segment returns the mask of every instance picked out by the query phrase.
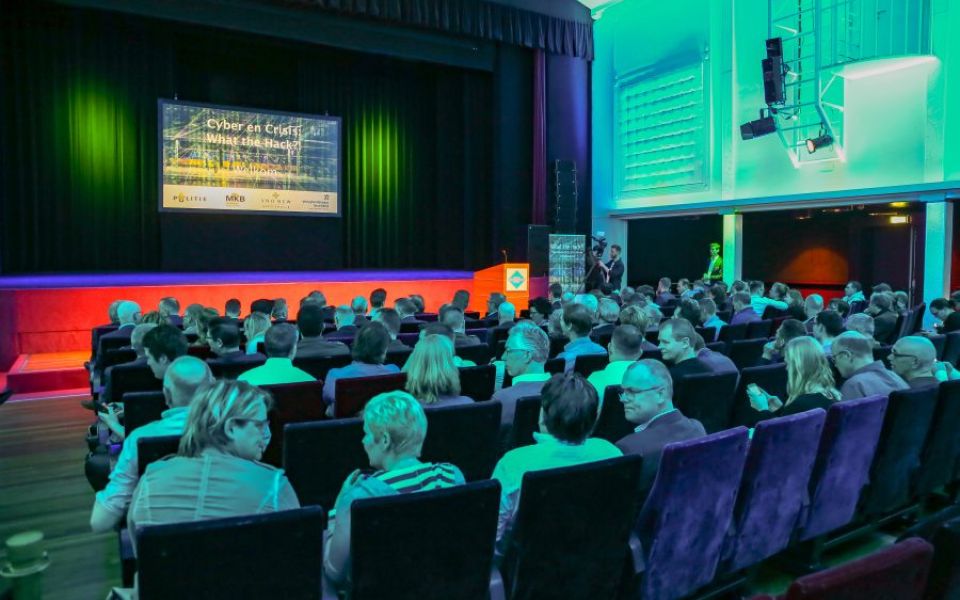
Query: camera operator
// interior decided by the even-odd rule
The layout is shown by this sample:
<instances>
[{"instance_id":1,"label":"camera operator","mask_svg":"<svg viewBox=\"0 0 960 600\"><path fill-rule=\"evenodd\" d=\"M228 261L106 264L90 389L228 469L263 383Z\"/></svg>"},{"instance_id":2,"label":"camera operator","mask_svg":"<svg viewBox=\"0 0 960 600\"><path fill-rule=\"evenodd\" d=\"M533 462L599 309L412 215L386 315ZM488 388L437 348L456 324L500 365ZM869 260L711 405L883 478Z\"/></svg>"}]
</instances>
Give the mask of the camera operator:
<instances>
[{"instance_id":1,"label":"camera operator","mask_svg":"<svg viewBox=\"0 0 960 600\"><path fill-rule=\"evenodd\" d=\"M622 286L622 279L624 272L624 266L620 257L621 253L621 247L617 244L610 245L610 260L605 264L608 282L613 289L617 291L621 290Z\"/></svg>"},{"instance_id":2,"label":"camera operator","mask_svg":"<svg viewBox=\"0 0 960 600\"><path fill-rule=\"evenodd\" d=\"M607 242L603 236L599 237L590 236L591 240L596 242L593 246L588 248L586 255L587 262L586 266L587 270L587 274L584 283L584 291L589 292L595 289L601 289L607 282L607 268L602 259L603 254L606 248Z\"/></svg>"}]
</instances>

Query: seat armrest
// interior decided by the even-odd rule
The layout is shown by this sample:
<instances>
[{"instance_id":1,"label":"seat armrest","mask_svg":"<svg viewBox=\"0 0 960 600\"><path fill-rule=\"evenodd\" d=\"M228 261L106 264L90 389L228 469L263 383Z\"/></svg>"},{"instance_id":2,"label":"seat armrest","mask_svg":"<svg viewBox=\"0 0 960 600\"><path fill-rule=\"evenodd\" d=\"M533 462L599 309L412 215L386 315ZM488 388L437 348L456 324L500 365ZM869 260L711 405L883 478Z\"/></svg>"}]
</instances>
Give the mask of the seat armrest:
<instances>
[{"instance_id":1,"label":"seat armrest","mask_svg":"<svg viewBox=\"0 0 960 600\"><path fill-rule=\"evenodd\" d=\"M641 541L635 533L631 533L628 543L629 552L628 553L628 559L634 575L641 575L645 570L645 564L644 553Z\"/></svg>"},{"instance_id":2,"label":"seat armrest","mask_svg":"<svg viewBox=\"0 0 960 600\"><path fill-rule=\"evenodd\" d=\"M506 596L502 576L496 566L491 566L490 582L489 587L489 600L505 600Z\"/></svg>"}]
</instances>

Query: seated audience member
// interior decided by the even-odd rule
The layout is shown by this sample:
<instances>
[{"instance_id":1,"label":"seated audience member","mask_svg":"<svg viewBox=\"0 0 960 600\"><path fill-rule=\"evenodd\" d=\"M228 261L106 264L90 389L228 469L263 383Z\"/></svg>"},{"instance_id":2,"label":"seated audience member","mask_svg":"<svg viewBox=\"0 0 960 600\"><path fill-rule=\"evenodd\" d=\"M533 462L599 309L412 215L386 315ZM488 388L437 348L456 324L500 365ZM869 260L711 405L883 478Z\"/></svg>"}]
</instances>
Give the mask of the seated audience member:
<instances>
[{"instance_id":1,"label":"seated audience member","mask_svg":"<svg viewBox=\"0 0 960 600\"><path fill-rule=\"evenodd\" d=\"M942 298L938 298L931 301L930 306L930 313L940 321L937 328L939 332L944 334L960 330L960 312L956 311L953 304L948 300Z\"/></svg>"},{"instance_id":2,"label":"seated audience member","mask_svg":"<svg viewBox=\"0 0 960 600\"><path fill-rule=\"evenodd\" d=\"M821 345L825 354L830 355L833 341L836 337L845 331L843 317L835 311L827 310L817 314L813 328L813 335Z\"/></svg>"},{"instance_id":3,"label":"seated audience member","mask_svg":"<svg viewBox=\"0 0 960 600\"><path fill-rule=\"evenodd\" d=\"M617 325L620 313L620 307L613 299L607 298L601 298L598 303L598 323L593 328L590 334L592 338L597 339L602 336L611 334Z\"/></svg>"},{"instance_id":4,"label":"seated audience member","mask_svg":"<svg viewBox=\"0 0 960 600\"><path fill-rule=\"evenodd\" d=\"M399 367L393 364L384 364L388 346L390 342L390 336L383 324L375 320L362 328L357 334L352 349L353 363L344 367L331 369L328 374L323 386L323 397L328 406L327 415L332 417L335 413L334 409L336 380L343 379L400 373Z\"/></svg>"},{"instance_id":5,"label":"seated audience member","mask_svg":"<svg viewBox=\"0 0 960 600\"><path fill-rule=\"evenodd\" d=\"M424 323L416 318L415 315L417 311L415 303L408 298L399 298L395 303L395 309L399 315L402 323Z\"/></svg>"},{"instance_id":6,"label":"seated audience member","mask_svg":"<svg viewBox=\"0 0 960 600\"><path fill-rule=\"evenodd\" d=\"M872 294L870 300L870 304L864 312L873 317L875 329L875 339L882 344L888 344L893 342L897 333L896 329L899 315L893 311L893 307L892 294L882 292Z\"/></svg>"},{"instance_id":7,"label":"seated audience member","mask_svg":"<svg viewBox=\"0 0 960 600\"><path fill-rule=\"evenodd\" d=\"M738 372L736 364L728 357L720 352L716 352L707 348L702 336L696 333L694 347L697 359L707 366L712 373L718 374L734 372Z\"/></svg>"},{"instance_id":8,"label":"seated audience member","mask_svg":"<svg viewBox=\"0 0 960 600\"><path fill-rule=\"evenodd\" d=\"M116 330L101 335L99 339L101 343L105 340L129 340L135 326L140 322L141 316L141 310L139 306L136 302L128 301L122 301L118 306L117 311L119 326Z\"/></svg>"},{"instance_id":9,"label":"seated audience member","mask_svg":"<svg viewBox=\"0 0 960 600\"><path fill-rule=\"evenodd\" d=\"M892 287L889 284L881 282L881 283L875 285L872 289L872 293L892 293L893 291Z\"/></svg>"},{"instance_id":10,"label":"seated audience member","mask_svg":"<svg viewBox=\"0 0 960 600\"><path fill-rule=\"evenodd\" d=\"M166 297L161 299L158 306L158 311L162 320L161 322L165 322L178 327L182 325L183 321L182 317L179 315L180 305L177 299L173 297Z\"/></svg>"},{"instance_id":11,"label":"seated audience member","mask_svg":"<svg viewBox=\"0 0 960 600\"><path fill-rule=\"evenodd\" d=\"M240 321L241 303L237 298L231 298L226 301L224 315L225 317L236 321Z\"/></svg>"},{"instance_id":12,"label":"seated audience member","mask_svg":"<svg viewBox=\"0 0 960 600\"><path fill-rule=\"evenodd\" d=\"M460 289L455 292L452 300L450 304L460 310L462 314L468 310L470 298L470 293L466 290Z\"/></svg>"},{"instance_id":13,"label":"seated audience member","mask_svg":"<svg viewBox=\"0 0 960 600\"><path fill-rule=\"evenodd\" d=\"M480 340L477 336L465 334L465 319L462 311L457 306L448 305L440 309L440 322L448 327L453 331L455 336L454 341L455 347L475 346L481 344Z\"/></svg>"},{"instance_id":14,"label":"seated audience member","mask_svg":"<svg viewBox=\"0 0 960 600\"><path fill-rule=\"evenodd\" d=\"M267 331L272 325L268 316L258 311L254 311L244 319L243 327L246 340L245 351L248 354L254 354L258 352L257 347L258 343L263 342Z\"/></svg>"},{"instance_id":15,"label":"seated audience member","mask_svg":"<svg viewBox=\"0 0 960 600\"><path fill-rule=\"evenodd\" d=\"M787 314L791 318L799 321L802 323L807 320L804 298L799 290L793 289L788 290L786 301L788 305Z\"/></svg>"},{"instance_id":16,"label":"seated audience member","mask_svg":"<svg viewBox=\"0 0 960 600\"><path fill-rule=\"evenodd\" d=\"M677 283L677 292L679 295L680 299L689 298L693 298L693 288L689 279L685 278L680 278Z\"/></svg>"},{"instance_id":17,"label":"seated audience member","mask_svg":"<svg viewBox=\"0 0 960 600\"><path fill-rule=\"evenodd\" d=\"M853 307L855 303L866 304L866 299L862 291L862 286L859 281L851 280L846 285L844 289L844 295L842 299L850 306Z\"/></svg>"},{"instance_id":18,"label":"seated audience member","mask_svg":"<svg viewBox=\"0 0 960 600\"><path fill-rule=\"evenodd\" d=\"M847 318L845 323L846 329L859 332L870 340L874 348L880 345L874 338L875 328L873 317L864 313L856 313Z\"/></svg>"},{"instance_id":19,"label":"seated audience member","mask_svg":"<svg viewBox=\"0 0 960 600\"><path fill-rule=\"evenodd\" d=\"M493 395L492 400L502 402L502 424L506 427L512 426L517 399L539 394L544 384L552 376L543 368L549 356L550 342L548 337L540 328L518 326L513 329L508 336L502 358L506 372L512 376L512 384L508 387L502 388Z\"/></svg>"},{"instance_id":20,"label":"seated audience member","mask_svg":"<svg viewBox=\"0 0 960 600\"><path fill-rule=\"evenodd\" d=\"M425 312L425 302L423 296L419 294L411 294L407 297L414 304L415 308L415 314L421 314Z\"/></svg>"},{"instance_id":21,"label":"seated audience member","mask_svg":"<svg viewBox=\"0 0 960 600\"><path fill-rule=\"evenodd\" d=\"M287 323L279 323L270 327L265 336L265 347L267 359L263 365L248 370L239 375L236 379L256 386L316 381L315 377L293 365L292 360L296 356L298 335L297 329L294 325Z\"/></svg>"},{"instance_id":22,"label":"seated audience member","mask_svg":"<svg viewBox=\"0 0 960 600\"><path fill-rule=\"evenodd\" d=\"M715 282L709 289L709 296L713 301L717 311L724 311L731 308L730 301L727 290L723 282Z\"/></svg>"},{"instance_id":23,"label":"seated audience member","mask_svg":"<svg viewBox=\"0 0 960 600\"><path fill-rule=\"evenodd\" d=\"M785 403L779 398L768 393L754 384L748 385L747 394L753 409L758 412L757 421L761 420L795 414L818 408L827 409L841 398L840 392L836 389L833 374L822 346L808 336L800 336L787 343L785 350L785 361L787 369L787 398Z\"/></svg>"},{"instance_id":24,"label":"seated audience member","mask_svg":"<svg viewBox=\"0 0 960 600\"><path fill-rule=\"evenodd\" d=\"M654 301L657 305L662 307L666 304L674 302L676 300L676 296L671 291L672 283L671 279L667 277L664 277L659 280Z\"/></svg>"},{"instance_id":25,"label":"seated audience member","mask_svg":"<svg viewBox=\"0 0 960 600\"><path fill-rule=\"evenodd\" d=\"M840 298L832 298L828 303L827 310L833 311L837 313L842 317L848 314L850 310L850 306Z\"/></svg>"},{"instance_id":26,"label":"seated audience member","mask_svg":"<svg viewBox=\"0 0 960 600\"><path fill-rule=\"evenodd\" d=\"M574 465L617 457L623 454L614 445L602 438L589 438L598 416L598 398L595 389L576 373L565 373L552 376L544 385L541 391L540 433L534 433L535 443L510 450L497 463L492 477L501 483L501 500L497 534L498 544L498 553L502 555L505 539L509 536L519 503L523 475L528 472Z\"/></svg>"},{"instance_id":27,"label":"seated audience member","mask_svg":"<svg viewBox=\"0 0 960 600\"><path fill-rule=\"evenodd\" d=\"M749 294L745 292L735 292L731 298L733 309L733 314L730 321L730 325L737 325L762 320L756 312L751 305L751 298Z\"/></svg>"},{"instance_id":28,"label":"seated audience member","mask_svg":"<svg viewBox=\"0 0 960 600\"><path fill-rule=\"evenodd\" d=\"M251 355L240 349L240 335L239 330L232 320L222 318L214 321L208 334L209 346L218 361L229 362L243 361L247 356L263 356L258 353Z\"/></svg>"},{"instance_id":29,"label":"seated audience member","mask_svg":"<svg viewBox=\"0 0 960 600\"><path fill-rule=\"evenodd\" d=\"M266 299L257 299L252 302L250 313L259 313L269 318L273 310L274 300Z\"/></svg>"},{"instance_id":30,"label":"seated audience member","mask_svg":"<svg viewBox=\"0 0 960 600\"><path fill-rule=\"evenodd\" d=\"M197 347L207 347L209 344L209 329L211 324L214 320L219 318L219 315L215 309L204 307L196 317L196 326L197 340L190 345Z\"/></svg>"},{"instance_id":31,"label":"seated audience member","mask_svg":"<svg viewBox=\"0 0 960 600\"><path fill-rule=\"evenodd\" d=\"M663 360L668 366L672 379L676 380L680 376L703 373L711 373L712 369L697 357L695 346L699 337L690 323L684 319L673 318L662 323L659 332L659 347L661 351Z\"/></svg>"},{"instance_id":32,"label":"seated audience member","mask_svg":"<svg viewBox=\"0 0 960 600\"><path fill-rule=\"evenodd\" d=\"M802 321L790 318L783 321L777 331L773 340L764 345L763 352L760 364L772 364L784 362L783 354L786 344L793 339L799 337L808 335Z\"/></svg>"},{"instance_id":33,"label":"seated audience member","mask_svg":"<svg viewBox=\"0 0 960 600\"><path fill-rule=\"evenodd\" d=\"M368 316L372 319L385 306L387 298L387 291L382 288L376 288L371 292L369 297L370 303L370 311Z\"/></svg>"},{"instance_id":34,"label":"seated audience member","mask_svg":"<svg viewBox=\"0 0 960 600\"><path fill-rule=\"evenodd\" d=\"M824 310L824 304L823 297L818 294L811 294L804 300L804 312L806 319L803 323L808 334L813 334L813 328L817 315Z\"/></svg>"},{"instance_id":35,"label":"seated audience member","mask_svg":"<svg viewBox=\"0 0 960 600\"><path fill-rule=\"evenodd\" d=\"M697 301L690 298L681 298L680 302L674 312L674 318L683 318L687 320L696 327L701 325L701 316L699 304Z\"/></svg>"},{"instance_id":36,"label":"seated audience member","mask_svg":"<svg viewBox=\"0 0 960 600\"><path fill-rule=\"evenodd\" d=\"M754 281L750 283L750 306L761 319L767 306L771 306L776 309L782 311L786 311L788 307L785 297L788 291L787 285L779 282L773 284L770 289L769 298L764 296L764 284L760 281Z\"/></svg>"},{"instance_id":37,"label":"seated audience member","mask_svg":"<svg viewBox=\"0 0 960 600\"><path fill-rule=\"evenodd\" d=\"M368 310L368 302L366 298L362 296L355 296L351 302L350 308L354 315L354 325L359 327L369 322L369 320L366 315Z\"/></svg>"},{"instance_id":38,"label":"seated audience member","mask_svg":"<svg viewBox=\"0 0 960 600\"><path fill-rule=\"evenodd\" d=\"M487 302L487 314L483 317L486 318L499 319L498 310L499 312L499 306L506 301L505 295L499 292L492 292L489 296Z\"/></svg>"},{"instance_id":39,"label":"seated audience member","mask_svg":"<svg viewBox=\"0 0 960 600\"><path fill-rule=\"evenodd\" d=\"M308 302L301 306L297 315L297 328L300 334L300 339L297 345L297 356L304 358L312 358L349 355L350 348L340 341L331 341L323 339L322 334L324 325L323 320L323 308L315 303Z\"/></svg>"},{"instance_id":40,"label":"seated audience member","mask_svg":"<svg viewBox=\"0 0 960 600\"><path fill-rule=\"evenodd\" d=\"M559 283L554 283L550 285L549 290L550 295L549 300L551 304L551 312L562 307L563 286Z\"/></svg>"},{"instance_id":41,"label":"seated audience member","mask_svg":"<svg viewBox=\"0 0 960 600\"><path fill-rule=\"evenodd\" d=\"M872 346L869 339L859 333L848 331L836 337L832 345L834 364L845 381L840 389L843 401L875 395L888 395L890 392L909 388L908 384L896 373L885 368L882 362L874 360Z\"/></svg>"},{"instance_id":42,"label":"seated audience member","mask_svg":"<svg viewBox=\"0 0 960 600\"><path fill-rule=\"evenodd\" d=\"M259 462L270 438L267 413L272 403L270 393L240 381L221 380L199 389L190 407L177 455L152 463L141 478L130 506L127 523L135 538L138 529L146 526L269 513L299 508L297 496L282 470Z\"/></svg>"},{"instance_id":43,"label":"seated audience member","mask_svg":"<svg viewBox=\"0 0 960 600\"><path fill-rule=\"evenodd\" d=\"M425 407L453 406L474 403L471 398L461 395L459 371L455 362L454 347L450 338L441 334L425 334L417 344L401 371L407 374L406 391L412 395ZM428 326L437 326L445 328L442 324L432 323Z\"/></svg>"},{"instance_id":44,"label":"seated audience member","mask_svg":"<svg viewBox=\"0 0 960 600\"><path fill-rule=\"evenodd\" d=\"M489 336L496 330L509 330L516 324L516 308L512 303L504 301L498 307L497 316L498 320L498 324L490 329Z\"/></svg>"},{"instance_id":45,"label":"seated audience member","mask_svg":"<svg viewBox=\"0 0 960 600\"><path fill-rule=\"evenodd\" d=\"M288 306L285 298L278 298L273 301L273 305L270 314L271 321L276 322L285 322L288 317Z\"/></svg>"},{"instance_id":46,"label":"seated audience member","mask_svg":"<svg viewBox=\"0 0 960 600\"><path fill-rule=\"evenodd\" d=\"M936 349L930 340L921 336L906 336L901 338L894 344L888 359L892 371L904 379L912 389L940 384L940 379L935 376L934 371L936 364Z\"/></svg>"},{"instance_id":47,"label":"seated audience member","mask_svg":"<svg viewBox=\"0 0 960 600\"><path fill-rule=\"evenodd\" d=\"M198 322L202 313L204 308L202 304L193 303L186 307L183 318L182 323L183 330L185 334L198 334Z\"/></svg>"},{"instance_id":48,"label":"seated audience member","mask_svg":"<svg viewBox=\"0 0 960 600\"><path fill-rule=\"evenodd\" d=\"M124 364L129 365L136 364L143 365L147 364L146 350L143 341L146 334L159 325L141 323L134 328L130 336L131 346L137 356L134 360ZM123 398L112 398L112 374L113 366L106 368L103 378L104 384L97 401L101 404L106 404L116 401L121 401ZM102 420L105 413L98 413Z\"/></svg>"},{"instance_id":49,"label":"seated audience member","mask_svg":"<svg viewBox=\"0 0 960 600\"><path fill-rule=\"evenodd\" d=\"M167 369L172 362L178 358L187 354L188 344L185 334L177 328L170 325L159 325L146 332L143 338L143 342L148 365L155 378L162 380Z\"/></svg>"},{"instance_id":50,"label":"seated audience member","mask_svg":"<svg viewBox=\"0 0 960 600\"><path fill-rule=\"evenodd\" d=\"M190 405L198 388L214 381L209 368L200 358L181 356L172 362L163 375L163 393L168 409L163 412L160 420L140 426L126 438L116 464L105 488L97 493L90 520L91 529L95 532L104 532L113 528L122 520L139 481L137 440L153 437L181 434L184 430Z\"/></svg>"},{"instance_id":51,"label":"seated audience member","mask_svg":"<svg viewBox=\"0 0 960 600\"><path fill-rule=\"evenodd\" d=\"M314 304L322 309L323 320L327 322L333 322L335 309L332 307L327 305L327 300L324 294L320 290L315 290L310 292L306 298L301 301L301 308L304 304L309 303Z\"/></svg>"},{"instance_id":52,"label":"seated audience member","mask_svg":"<svg viewBox=\"0 0 960 600\"><path fill-rule=\"evenodd\" d=\"M390 338L390 341L387 348L387 352L402 352L409 351L411 348L397 339L400 332L401 322L399 314L393 308L381 308L375 315L371 317L371 321L381 323L386 329Z\"/></svg>"},{"instance_id":53,"label":"seated audience member","mask_svg":"<svg viewBox=\"0 0 960 600\"><path fill-rule=\"evenodd\" d=\"M336 327L336 331L324 336L327 341L350 339L354 338L359 328L355 325L356 316L352 308L346 305L342 305L337 307L334 318L334 322Z\"/></svg>"},{"instance_id":54,"label":"seated audience member","mask_svg":"<svg viewBox=\"0 0 960 600\"><path fill-rule=\"evenodd\" d=\"M624 455L640 455L644 457L641 476L641 490L649 490L656 476L663 447L670 443L693 439L707 435L700 421L688 418L673 406L673 379L664 364L652 359L643 359L631 364L624 374L622 382L623 390L620 396L626 420L636 425L634 432L617 441L616 445Z\"/></svg>"},{"instance_id":55,"label":"seated audience member","mask_svg":"<svg viewBox=\"0 0 960 600\"><path fill-rule=\"evenodd\" d=\"M546 326L552 310L551 303L546 298L538 297L529 301L529 319L539 326Z\"/></svg>"},{"instance_id":56,"label":"seated audience member","mask_svg":"<svg viewBox=\"0 0 960 600\"><path fill-rule=\"evenodd\" d=\"M599 305L599 300L592 292L587 294L577 294L574 299L574 303L584 306L588 309L592 323L596 323L598 317Z\"/></svg>"},{"instance_id":57,"label":"seated audience member","mask_svg":"<svg viewBox=\"0 0 960 600\"><path fill-rule=\"evenodd\" d=\"M348 587L351 570L350 532L351 528L351 505L355 500L441 489L464 484L466 479L457 467L448 463L425 463L418 460L426 437L428 424L423 408L414 398L405 392L396 391L378 395L369 401L363 412L363 446L374 472L367 475L358 470L347 477L335 503L335 517L330 526L331 535L325 549L324 572L329 581L339 587Z\"/></svg>"},{"instance_id":58,"label":"seated audience member","mask_svg":"<svg viewBox=\"0 0 960 600\"><path fill-rule=\"evenodd\" d=\"M909 309L909 297L907 293L903 291L895 291L893 294L893 312L899 315L903 315L907 313Z\"/></svg>"},{"instance_id":59,"label":"seated audience member","mask_svg":"<svg viewBox=\"0 0 960 600\"><path fill-rule=\"evenodd\" d=\"M576 357L582 355L594 355L607 353L605 349L591 340L589 336L593 326L592 316L588 308L581 304L575 303L566 306L563 311L561 322L563 333L570 341L564 347L563 351L558 354L558 358L565 359L565 371L571 371L574 367Z\"/></svg>"},{"instance_id":60,"label":"seated audience member","mask_svg":"<svg viewBox=\"0 0 960 600\"><path fill-rule=\"evenodd\" d=\"M122 304L123 300L113 300L108 307L108 323L105 325L101 325L97 327L102 327L112 325L119 325L120 321L118 311L120 304Z\"/></svg>"},{"instance_id":61,"label":"seated audience member","mask_svg":"<svg viewBox=\"0 0 960 600\"><path fill-rule=\"evenodd\" d=\"M140 321L141 324L152 324L156 325L163 324L167 323L167 320L162 317L159 311L151 311L142 315Z\"/></svg>"},{"instance_id":62,"label":"seated audience member","mask_svg":"<svg viewBox=\"0 0 960 600\"><path fill-rule=\"evenodd\" d=\"M621 325L632 325L637 328L643 337L641 344L643 352L648 352L658 350L658 346L648 341L645 336L646 333L649 329L650 318L646 310L638 305L632 305L624 308L620 314L620 321Z\"/></svg>"},{"instance_id":63,"label":"seated audience member","mask_svg":"<svg viewBox=\"0 0 960 600\"><path fill-rule=\"evenodd\" d=\"M606 388L611 385L619 385L623 379L623 375L627 368L641 357L643 352L642 343L644 339L642 333L632 325L620 325L614 329L611 339L608 345L609 363L603 370L596 371L588 377L588 381L597 392L600 403L602 404Z\"/></svg>"},{"instance_id":64,"label":"seated audience member","mask_svg":"<svg viewBox=\"0 0 960 600\"><path fill-rule=\"evenodd\" d=\"M432 322L424 325L421 329L419 333L418 343L422 340L429 336L437 335L446 338L455 349L455 334L451 328L439 322ZM477 366L475 362L461 358L454 353L453 362L456 368Z\"/></svg>"},{"instance_id":65,"label":"seated audience member","mask_svg":"<svg viewBox=\"0 0 960 600\"><path fill-rule=\"evenodd\" d=\"M720 329L727 324L717 316L717 306L714 300L710 298L705 298L698 301L702 323L702 327L715 328L715 339L719 334Z\"/></svg>"}]
</instances>

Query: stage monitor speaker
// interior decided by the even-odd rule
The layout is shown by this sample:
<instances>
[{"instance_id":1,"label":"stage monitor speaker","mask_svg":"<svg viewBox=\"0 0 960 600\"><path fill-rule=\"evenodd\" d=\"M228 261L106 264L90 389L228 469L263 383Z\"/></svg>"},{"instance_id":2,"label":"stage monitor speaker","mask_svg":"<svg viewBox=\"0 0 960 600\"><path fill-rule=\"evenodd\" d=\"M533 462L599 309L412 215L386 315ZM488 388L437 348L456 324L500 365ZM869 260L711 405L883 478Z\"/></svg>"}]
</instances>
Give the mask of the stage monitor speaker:
<instances>
[{"instance_id":1,"label":"stage monitor speaker","mask_svg":"<svg viewBox=\"0 0 960 600\"><path fill-rule=\"evenodd\" d=\"M578 193L577 170L575 161L569 160L554 160L551 166L552 176L553 207L551 213L551 219L555 233L575 233L577 220Z\"/></svg>"},{"instance_id":2,"label":"stage monitor speaker","mask_svg":"<svg viewBox=\"0 0 960 600\"><path fill-rule=\"evenodd\" d=\"M550 227L545 225L528 225L527 232L527 260L529 264L530 273L530 277L546 277L549 273L549 243Z\"/></svg>"}]
</instances>

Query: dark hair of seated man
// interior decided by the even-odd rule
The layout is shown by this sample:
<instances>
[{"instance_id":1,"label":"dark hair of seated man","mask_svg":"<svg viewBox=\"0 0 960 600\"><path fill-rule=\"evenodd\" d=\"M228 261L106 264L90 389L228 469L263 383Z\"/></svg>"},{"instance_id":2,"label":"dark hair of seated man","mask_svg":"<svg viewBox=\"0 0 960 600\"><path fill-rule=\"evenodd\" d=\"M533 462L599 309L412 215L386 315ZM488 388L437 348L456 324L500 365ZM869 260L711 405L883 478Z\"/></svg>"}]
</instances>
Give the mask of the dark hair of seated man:
<instances>
[{"instance_id":1,"label":"dark hair of seated man","mask_svg":"<svg viewBox=\"0 0 960 600\"><path fill-rule=\"evenodd\" d=\"M291 324L287 323L279 323L269 328L266 333L264 338L265 350L268 357L272 357L286 358L291 356L297 344L298 338L297 328Z\"/></svg>"},{"instance_id":2,"label":"dark hair of seated man","mask_svg":"<svg viewBox=\"0 0 960 600\"><path fill-rule=\"evenodd\" d=\"M401 319L397 311L392 308L383 308L378 311L375 320L383 324L391 336L395 336L399 334L401 327Z\"/></svg>"},{"instance_id":3,"label":"dark hair of seated man","mask_svg":"<svg viewBox=\"0 0 960 600\"><path fill-rule=\"evenodd\" d=\"M375 321L363 326L357 334L352 347L352 357L356 361L368 364L383 364L387 348L390 343L390 336L386 328L382 323Z\"/></svg>"},{"instance_id":4,"label":"dark hair of seated man","mask_svg":"<svg viewBox=\"0 0 960 600\"><path fill-rule=\"evenodd\" d=\"M309 302L302 305L297 314L297 327L303 337L316 337L321 335L323 330L323 308L315 303Z\"/></svg>"},{"instance_id":5,"label":"dark hair of seated man","mask_svg":"<svg viewBox=\"0 0 960 600\"><path fill-rule=\"evenodd\" d=\"M589 335L593 326L593 321L591 313L583 304L571 303L564 307L563 312L563 320L567 325L577 336L582 337Z\"/></svg>"},{"instance_id":6,"label":"dark hair of seated man","mask_svg":"<svg viewBox=\"0 0 960 600\"><path fill-rule=\"evenodd\" d=\"M548 432L560 441L579 444L589 436L596 421L599 402L596 390L579 374L575 372L554 375L544 385L541 391L541 406L543 414L542 418Z\"/></svg>"},{"instance_id":7,"label":"dark hair of seated man","mask_svg":"<svg viewBox=\"0 0 960 600\"><path fill-rule=\"evenodd\" d=\"M223 348L231 348L238 347L240 342L239 328L234 323L225 322L221 319L217 322L211 325L209 336L210 340L215 340L219 342Z\"/></svg>"},{"instance_id":8,"label":"dark hair of seated man","mask_svg":"<svg viewBox=\"0 0 960 600\"><path fill-rule=\"evenodd\" d=\"M143 339L143 347L157 360L165 356L170 362L187 353L188 345L187 338L179 328L166 324L161 324L147 332Z\"/></svg>"}]
</instances>

